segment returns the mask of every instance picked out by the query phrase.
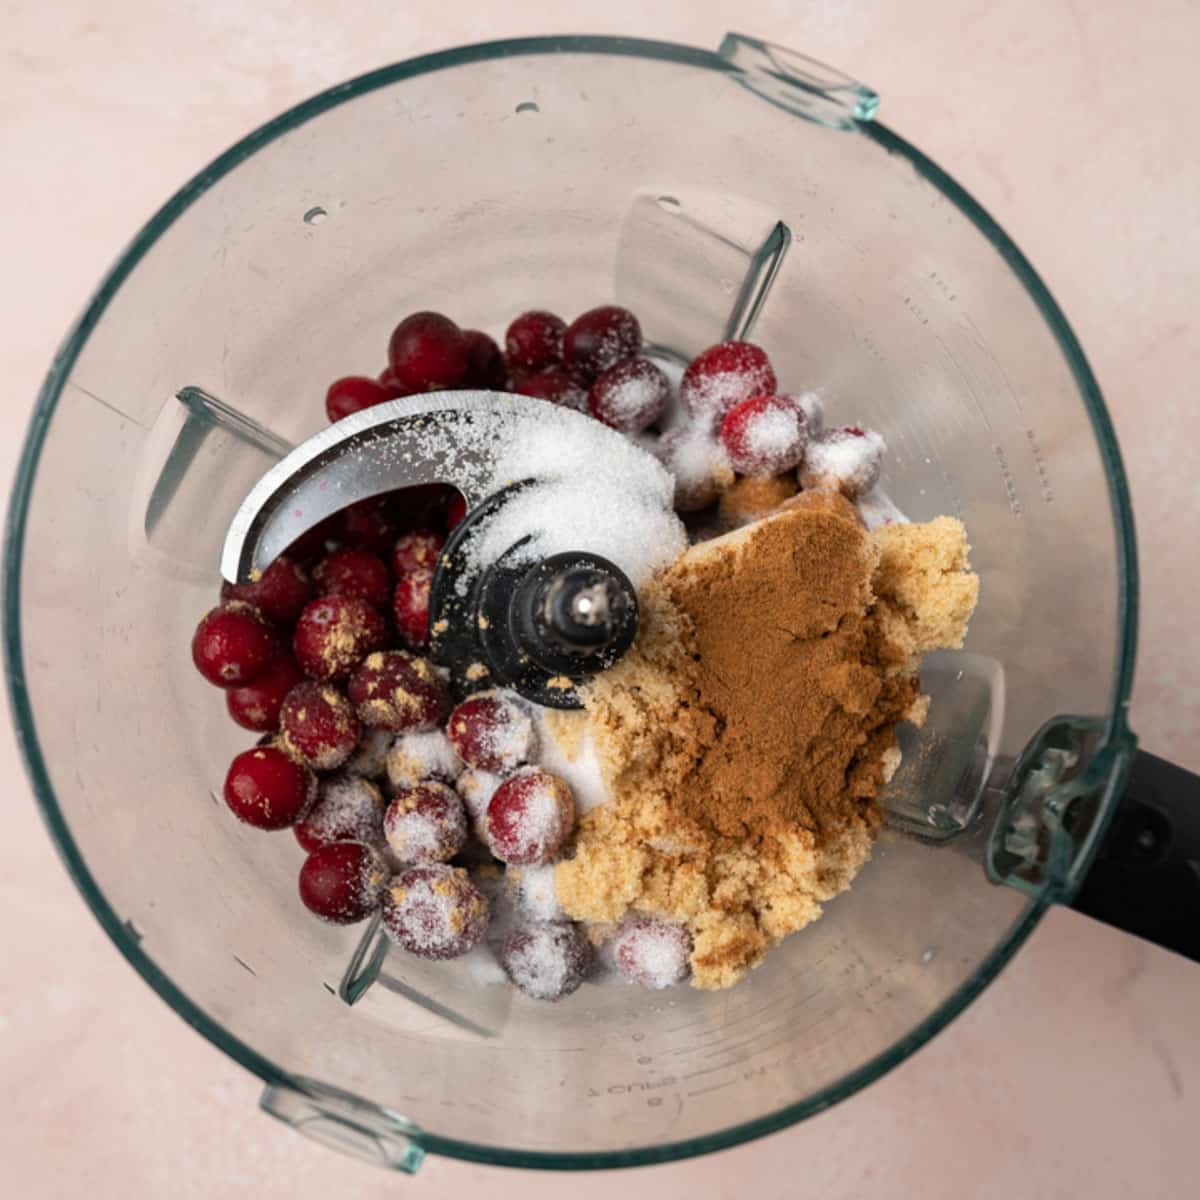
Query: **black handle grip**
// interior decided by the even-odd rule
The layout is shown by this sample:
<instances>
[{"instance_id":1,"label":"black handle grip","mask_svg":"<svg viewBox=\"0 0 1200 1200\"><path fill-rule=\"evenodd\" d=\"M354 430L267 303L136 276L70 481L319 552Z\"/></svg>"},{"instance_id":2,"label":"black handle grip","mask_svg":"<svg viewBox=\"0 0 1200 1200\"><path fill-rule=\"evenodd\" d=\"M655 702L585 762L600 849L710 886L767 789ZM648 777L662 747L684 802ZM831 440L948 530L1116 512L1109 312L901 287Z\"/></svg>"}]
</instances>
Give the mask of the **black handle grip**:
<instances>
[{"instance_id":1,"label":"black handle grip","mask_svg":"<svg viewBox=\"0 0 1200 1200\"><path fill-rule=\"evenodd\" d=\"M1126 789L1105 840L1071 908L1200 962L1200 777L1145 751L1137 752Z\"/></svg>"}]
</instances>

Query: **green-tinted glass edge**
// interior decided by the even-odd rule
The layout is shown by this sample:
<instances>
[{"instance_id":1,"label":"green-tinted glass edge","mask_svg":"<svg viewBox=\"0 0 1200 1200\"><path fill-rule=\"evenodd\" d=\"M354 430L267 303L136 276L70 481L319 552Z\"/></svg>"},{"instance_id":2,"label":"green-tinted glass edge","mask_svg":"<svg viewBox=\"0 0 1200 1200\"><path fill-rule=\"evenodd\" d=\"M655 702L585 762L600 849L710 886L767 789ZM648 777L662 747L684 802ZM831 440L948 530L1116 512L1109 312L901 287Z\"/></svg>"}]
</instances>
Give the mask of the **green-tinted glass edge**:
<instances>
[{"instance_id":1,"label":"green-tinted glass edge","mask_svg":"<svg viewBox=\"0 0 1200 1200\"><path fill-rule=\"evenodd\" d=\"M20 591L26 515L42 445L63 386L84 344L116 292L164 230L213 184L262 147L343 101L412 77L473 62L530 54L585 53L646 57L732 74L737 73L716 54L702 49L640 39L579 36L551 36L484 43L423 56L359 76L316 95L249 134L192 178L147 222L115 264L60 347L40 391L16 473L5 526L4 641L7 686L18 738L38 803L65 866L109 937L137 972L194 1029L268 1084L291 1086L289 1075L229 1032L184 994L139 947L138 940L112 909L87 868L59 811L36 736L26 688L20 641ZM535 1152L483 1145L422 1133L416 1140L430 1152L493 1165L584 1170L663 1163L726 1148L781 1129L839 1102L907 1058L957 1015L990 982L1027 937L1051 902L1051 896L1034 897L1006 936L965 983L934 1012L888 1050L815 1095L769 1115L709 1135L660 1146L596 1153ZM887 151L908 159L921 176L945 194L982 233L1021 280L1060 345L1082 395L1105 463L1116 530L1121 589L1119 600L1119 654L1108 728L1113 737L1124 733L1136 642L1137 580L1134 528L1126 478L1111 423L1097 384L1070 326L1033 268L1000 227L967 192L915 148L879 124L863 122L856 127Z\"/></svg>"}]
</instances>

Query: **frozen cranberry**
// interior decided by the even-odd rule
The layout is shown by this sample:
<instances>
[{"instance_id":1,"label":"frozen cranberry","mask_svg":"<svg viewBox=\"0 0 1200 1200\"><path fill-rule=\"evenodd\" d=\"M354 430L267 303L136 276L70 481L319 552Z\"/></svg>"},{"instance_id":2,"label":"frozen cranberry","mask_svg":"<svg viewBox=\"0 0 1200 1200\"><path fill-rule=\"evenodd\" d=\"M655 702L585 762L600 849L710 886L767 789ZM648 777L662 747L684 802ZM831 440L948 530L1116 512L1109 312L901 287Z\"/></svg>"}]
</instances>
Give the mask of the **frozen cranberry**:
<instances>
[{"instance_id":1,"label":"frozen cranberry","mask_svg":"<svg viewBox=\"0 0 1200 1200\"><path fill-rule=\"evenodd\" d=\"M380 789L365 779L346 774L341 774L320 780L315 804L293 829L297 841L308 853L333 842L352 841L380 847L384 844L383 822L386 805Z\"/></svg>"},{"instance_id":2,"label":"frozen cranberry","mask_svg":"<svg viewBox=\"0 0 1200 1200\"><path fill-rule=\"evenodd\" d=\"M467 511L467 504L464 496L456 490L446 509L445 518L446 531L451 531L457 527L466 515Z\"/></svg>"},{"instance_id":3,"label":"frozen cranberry","mask_svg":"<svg viewBox=\"0 0 1200 1200\"><path fill-rule=\"evenodd\" d=\"M416 569L425 569L432 570L436 568L439 556L445 544L445 538L430 530L415 530L400 536L394 545L391 556L392 570L398 578Z\"/></svg>"},{"instance_id":4,"label":"frozen cranberry","mask_svg":"<svg viewBox=\"0 0 1200 1200\"><path fill-rule=\"evenodd\" d=\"M551 368L540 373L520 373L513 378L513 390L518 394L540 399L565 407L581 411L586 408L587 392L562 368Z\"/></svg>"},{"instance_id":5,"label":"frozen cranberry","mask_svg":"<svg viewBox=\"0 0 1200 1200\"><path fill-rule=\"evenodd\" d=\"M355 547L347 547L333 551L314 568L313 576L322 593L353 597L364 600L378 608L386 608L392 589L391 575L384 561L369 551Z\"/></svg>"},{"instance_id":6,"label":"frozen cranberry","mask_svg":"<svg viewBox=\"0 0 1200 1200\"><path fill-rule=\"evenodd\" d=\"M588 407L592 416L621 432L632 433L639 432L655 422L662 414L670 397L670 384L665 374L649 359L633 357L607 369L593 382L588 395Z\"/></svg>"},{"instance_id":7,"label":"frozen cranberry","mask_svg":"<svg viewBox=\"0 0 1200 1200\"><path fill-rule=\"evenodd\" d=\"M242 727L258 732L269 732L278 729L281 706L288 692L305 678L303 672L290 654L282 654L249 684L226 691L226 705L231 718Z\"/></svg>"},{"instance_id":8,"label":"frozen cranberry","mask_svg":"<svg viewBox=\"0 0 1200 1200\"><path fill-rule=\"evenodd\" d=\"M344 764L354 751L358 740L359 724L350 701L334 687L306 681L291 689L284 701L279 718L284 746L315 770L331 770Z\"/></svg>"},{"instance_id":9,"label":"frozen cranberry","mask_svg":"<svg viewBox=\"0 0 1200 1200\"><path fill-rule=\"evenodd\" d=\"M486 816L487 843L496 858L513 865L539 865L550 861L564 845L574 826L575 807L571 789L564 779L538 768L528 768L507 778L491 797Z\"/></svg>"},{"instance_id":10,"label":"frozen cranberry","mask_svg":"<svg viewBox=\"0 0 1200 1200\"><path fill-rule=\"evenodd\" d=\"M507 372L503 355L494 340L484 332L476 330L466 330L463 335L467 345L468 365L461 385L468 387L500 391L506 388Z\"/></svg>"},{"instance_id":11,"label":"frozen cranberry","mask_svg":"<svg viewBox=\"0 0 1200 1200\"><path fill-rule=\"evenodd\" d=\"M439 723L449 706L445 686L429 660L400 650L375 652L366 658L350 680L348 694L361 721L367 726L394 731L432 729Z\"/></svg>"},{"instance_id":12,"label":"frozen cranberry","mask_svg":"<svg viewBox=\"0 0 1200 1200\"><path fill-rule=\"evenodd\" d=\"M558 899L555 884L555 865L551 864L508 868L504 874L505 885L517 909L528 920L536 922L565 922L568 918Z\"/></svg>"},{"instance_id":13,"label":"frozen cranberry","mask_svg":"<svg viewBox=\"0 0 1200 1200\"><path fill-rule=\"evenodd\" d=\"M691 973L692 938L684 927L655 917L638 915L626 918L614 939L613 949L616 965L622 976L647 988L661 989L683 982Z\"/></svg>"},{"instance_id":14,"label":"frozen cranberry","mask_svg":"<svg viewBox=\"0 0 1200 1200\"><path fill-rule=\"evenodd\" d=\"M505 940L500 953L500 962L510 981L522 992L534 999L556 1001L574 992L584 980L592 961L592 949L586 937L577 925L557 923L539 923L513 933Z\"/></svg>"},{"instance_id":15,"label":"frozen cranberry","mask_svg":"<svg viewBox=\"0 0 1200 1200\"><path fill-rule=\"evenodd\" d=\"M434 780L453 785L463 770L462 764L444 732L438 729L433 730L408 732L396 737L387 755L386 768L389 781L395 788L412 787L424 780Z\"/></svg>"},{"instance_id":16,"label":"frozen cranberry","mask_svg":"<svg viewBox=\"0 0 1200 1200\"><path fill-rule=\"evenodd\" d=\"M460 758L469 766L492 772L505 772L531 760L537 748L537 737L529 711L524 704L509 694L492 691L478 694L460 703L450 715L446 728L447 735Z\"/></svg>"},{"instance_id":17,"label":"frozen cranberry","mask_svg":"<svg viewBox=\"0 0 1200 1200\"><path fill-rule=\"evenodd\" d=\"M486 815L488 806L493 795L503 781L500 775L476 768L469 768L461 773L455 782L456 789L464 804L472 830L481 841L486 841Z\"/></svg>"},{"instance_id":18,"label":"frozen cranberry","mask_svg":"<svg viewBox=\"0 0 1200 1200\"><path fill-rule=\"evenodd\" d=\"M387 501L380 497L373 497L348 506L337 517L337 539L385 557L400 530L388 509Z\"/></svg>"},{"instance_id":19,"label":"frozen cranberry","mask_svg":"<svg viewBox=\"0 0 1200 1200\"><path fill-rule=\"evenodd\" d=\"M238 687L249 683L262 674L280 653L280 644L276 633L256 609L242 602L234 601L214 608L200 620L192 640L192 655L195 666L208 681L223 688Z\"/></svg>"},{"instance_id":20,"label":"frozen cranberry","mask_svg":"<svg viewBox=\"0 0 1200 1200\"><path fill-rule=\"evenodd\" d=\"M370 779L381 779L386 773L387 757L392 745L393 736L389 731L369 728L361 731L356 749L344 765L345 773Z\"/></svg>"},{"instance_id":21,"label":"frozen cranberry","mask_svg":"<svg viewBox=\"0 0 1200 1200\"><path fill-rule=\"evenodd\" d=\"M799 474L800 482L805 489L834 488L853 499L869 491L879 480L885 448L884 439L876 432L855 427L843 427L830 430L809 442Z\"/></svg>"},{"instance_id":22,"label":"frozen cranberry","mask_svg":"<svg viewBox=\"0 0 1200 1200\"><path fill-rule=\"evenodd\" d=\"M349 376L337 380L326 390L325 411L330 422L335 422L345 417L394 398L395 394L388 386L379 380L364 376Z\"/></svg>"},{"instance_id":23,"label":"frozen cranberry","mask_svg":"<svg viewBox=\"0 0 1200 1200\"><path fill-rule=\"evenodd\" d=\"M462 382L469 363L468 344L463 332L453 321L441 314L433 312L418 312L406 317L393 331L389 344L389 364L398 383L415 391L454 388Z\"/></svg>"},{"instance_id":24,"label":"frozen cranberry","mask_svg":"<svg viewBox=\"0 0 1200 1200\"><path fill-rule=\"evenodd\" d=\"M527 372L537 372L561 362L566 323L555 314L540 310L530 310L516 317L506 331L505 340L506 357L510 368Z\"/></svg>"},{"instance_id":25,"label":"frozen cranberry","mask_svg":"<svg viewBox=\"0 0 1200 1200\"><path fill-rule=\"evenodd\" d=\"M689 424L662 435L653 452L675 479L674 506L681 513L697 512L707 507L734 483L735 477L720 440L711 434L706 421L693 421Z\"/></svg>"},{"instance_id":26,"label":"frozen cranberry","mask_svg":"<svg viewBox=\"0 0 1200 1200\"><path fill-rule=\"evenodd\" d=\"M823 404L819 396L813 392L791 393L787 397L796 403L804 414L807 424L807 430L809 438L814 438L824 431L824 411Z\"/></svg>"},{"instance_id":27,"label":"frozen cranberry","mask_svg":"<svg viewBox=\"0 0 1200 1200\"><path fill-rule=\"evenodd\" d=\"M427 569L417 569L407 573L398 579L393 595L393 615L402 640L413 650L422 651L429 646L429 614L430 594L433 572Z\"/></svg>"},{"instance_id":28,"label":"frozen cranberry","mask_svg":"<svg viewBox=\"0 0 1200 1200\"><path fill-rule=\"evenodd\" d=\"M224 797L228 806L238 819L257 828L271 830L287 828L303 817L316 798L317 792L316 780L311 770L294 760L277 747L266 746L246 750L235 757L228 770L224 785Z\"/></svg>"},{"instance_id":29,"label":"frozen cranberry","mask_svg":"<svg viewBox=\"0 0 1200 1200\"><path fill-rule=\"evenodd\" d=\"M486 931L489 918L489 902L463 869L439 863L413 867L396 876L383 895L383 925L389 937L410 953L427 959L442 960L463 955L480 941Z\"/></svg>"},{"instance_id":30,"label":"frozen cranberry","mask_svg":"<svg viewBox=\"0 0 1200 1200\"><path fill-rule=\"evenodd\" d=\"M308 909L323 920L336 924L353 924L366 918L378 907L386 886L389 872L382 855L371 846L351 841L342 841L319 847L310 854L301 868L299 879L299 892L301 900Z\"/></svg>"},{"instance_id":31,"label":"frozen cranberry","mask_svg":"<svg viewBox=\"0 0 1200 1200\"><path fill-rule=\"evenodd\" d=\"M407 387L399 381L389 364L379 373L378 382L390 392L390 398L400 398L412 394L412 389Z\"/></svg>"},{"instance_id":32,"label":"frozen cranberry","mask_svg":"<svg viewBox=\"0 0 1200 1200\"><path fill-rule=\"evenodd\" d=\"M639 353L642 343L642 335L638 319L628 309L610 305L592 309L577 317L567 328L563 336L563 359L567 367L578 380L589 383L610 367Z\"/></svg>"},{"instance_id":33,"label":"frozen cranberry","mask_svg":"<svg viewBox=\"0 0 1200 1200\"><path fill-rule=\"evenodd\" d=\"M764 477L775 476L796 467L803 457L808 438L806 417L800 407L787 396L756 396L740 402L730 409L722 421L720 435L732 468L740 474Z\"/></svg>"},{"instance_id":34,"label":"frozen cranberry","mask_svg":"<svg viewBox=\"0 0 1200 1200\"><path fill-rule=\"evenodd\" d=\"M755 344L739 341L728 341L712 346L693 359L683 375L680 390L681 398L689 411L695 415L711 413L722 416L737 403L753 396L774 394L777 386L776 376L765 351Z\"/></svg>"},{"instance_id":35,"label":"frozen cranberry","mask_svg":"<svg viewBox=\"0 0 1200 1200\"><path fill-rule=\"evenodd\" d=\"M414 786L399 789L387 809L384 822L385 835L388 845L400 861L408 863L429 863L449 860L463 848L468 837L467 820L462 802L456 792L445 784L434 780L426 780Z\"/></svg>"},{"instance_id":36,"label":"frozen cranberry","mask_svg":"<svg viewBox=\"0 0 1200 1200\"><path fill-rule=\"evenodd\" d=\"M343 678L350 674L367 655L382 647L386 639L386 626L383 618L375 608L365 600L350 596L333 595L322 597L307 604L296 623L293 640L296 658L303 670L311 677L324 680Z\"/></svg>"},{"instance_id":37,"label":"frozen cranberry","mask_svg":"<svg viewBox=\"0 0 1200 1200\"><path fill-rule=\"evenodd\" d=\"M308 574L289 555L280 555L254 580L240 585L224 581L221 590L222 601L237 600L253 605L270 621L283 625L290 625L295 621L304 605L313 597L314 589Z\"/></svg>"}]
</instances>

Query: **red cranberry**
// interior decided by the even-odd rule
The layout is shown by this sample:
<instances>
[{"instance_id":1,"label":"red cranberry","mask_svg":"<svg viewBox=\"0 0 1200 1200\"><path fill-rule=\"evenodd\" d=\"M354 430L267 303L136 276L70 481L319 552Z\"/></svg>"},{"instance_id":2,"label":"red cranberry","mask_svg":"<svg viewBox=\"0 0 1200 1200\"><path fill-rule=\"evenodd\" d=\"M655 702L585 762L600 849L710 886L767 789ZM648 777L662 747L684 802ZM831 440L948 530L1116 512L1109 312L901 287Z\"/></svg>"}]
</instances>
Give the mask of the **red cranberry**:
<instances>
[{"instance_id":1,"label":"red cranberry","mask_svg":"<svg viewBox=\"0 0 1200 1200\"><path fill-rule=\"evenodd\" d=\"M514 377L513 390L518 394L540 399L562 406L581 411L586 408L587 392L562 368L552 368L537 374L521 373Z\"/></svg>"},{"instance_id":2,"label":"red cranberry","mask_svg":"<svg viewBox=\"0 0 1200 1200\"><path fill-rule=\"evenodd\" d=\"M445 686L429 660L400 650L375 652L367 657L349 681L348 694L360 720L367 726L396 732L431 729L439 723L448 707Z\"/></svg>"},{"instance_id":3,"label":"red cranberry","mask_svg":"<svg viewBox=\"0 0 1200 1200\"><path fill-rule=\"evenodd\" d=\"M476 694L459 704L450 715L446 728L447 735L459 756L467 765L491 772L505 772L531 760L537 748L536 734L530 714L524 704L507 694L495 691Z\"/></svg>"},{"instance_id":4,"label":"red cranberry","mask_svg":"<svg viewBox=\"0 0 1200 1200\"><path fill-rule=\"evenodd\" d=\"M495 857L514 866L539 865L550 861L564 845L574 826L575 807L571 789L564 779L538 768L529 768L507 778L491 797L486 816L487 843Z\"/></svg>"},{"instance_id":5,"label":"red cranberry","mask_svg":"<svg viewBox=\"0 0 1200 1200\"><path fill-rule=\"evenodd\" d=\"M200 620L192 640L192 655L195 666L208 681L222 688L239 687L249 683L262 674L280 653L279 640L275 632L254 607L234 600L213 609Z\"/></svg>"},{"instance_id":6,"label":"red cranberry","mask_svg":"<svg viewBox=\"0 0 1200 1200\"><path fill-rule=\"evenodd\" d=\"M537 372L561 362L566 323L555 314L540 310L531 310L519 315L509 326L505 336L505 351L510 368L526 372Z\"/></svg>"},{"instance_id":7,"label":"red cranberry","mask_svg":"<svg viewBox=\"0 0 1200 1200\"><path fill-rule=\"evenodd\" d=\"M680 389L681 398L691 414L722 416L738 403L753 396L775 394L777 386L775 373L765 352L755 344L739 341L729 341L712 346L693 359L683 374Z\"/></svg>"},{"instance_id":8,"label":"red cranberry","mask_svg":"<svg viewBox=\"0 0 1200 1200\"><path fill-rule=\"evenodd\" d=\"M293 641L296 658L303 670L311 677L323 680L343 678L351 673L366 656L382 647L386 639L386 625L380 613L365 600L349 596L329 595L310 602L303 610L296 624Z\"/></svg>"},{"instance_id":9,"label":"red cranberry","mask_svg":"<svg viewBox=\"0 0 1200 1200\"><path fill-rule=\"evenodd\" d=\"M284 746L315 770L331 770L345 763L355 750L359 734L359 724L350 701L333 687L312 682L298 684L287 696L281 709L280 724Z\"/></svg>"},{"instance_id":10,"label":"red cranberry","mask_svg":"<svg viewBox=\"0 0 1200 1200\"><path fill-rule=\"evenodd\" d=\"M589 383L609 367L638 354L642 344L642 336L639 322L632 312L622 307L609 305L592 309L577 317L567 328L563 337L563 358L567 367L577 379Z\"/></svg>"},{"instance_id":11,"label":"red cranberry","mask_svg":"<svg viewBox=\"0 0 1200 1200\"><path fill-rule=\"evenodd\" d=\"M503 355L494 340L484 332L476 330L466 330L463 335L467 346L468 364L461 386L499 391L506 390L507 372Z\"/></svg>"},{"instance_id":12,"label":"red cranberry","mask_svg":"<svg viewBox=\"0 0 1200 1200\"><path fill-rule=\"evenodd\" d=\"M638 915L625 919L615 938L613 947L616 966L624 978L648 988L660 989L683 982L691 973L692 938L684 927L655 917Z\"/></svg>"},{"instance_id":13,"label":"red cranberry","mask_svg":"<svg viewBox=\"0 0 1200 1200\"><path fill-rule=\"evenodd\" d=\"M283 625L290 625L295 621L304 605L313 597L314 591L312 583L307 574L294 559L286 555L280 555L257 578L248 583L238 584L223 582L221 590L222 601L237 600L253 605L270 621Z\"/></svg>"},{"instance_id":14,"label":"red cranberry","mask_svg":"<svg viewBox=\"0 0 1200 1200\"><path fill-rule=\"evenodd\" d=\"M325 411L330 422L335 422L353 414L387 401L395 397L395 393L381 381L366 376L349 376L337 380L326 390Z\"/></svg>"},{"instance_id":15,"label":"red cranberry","mask_svg":"<svg viewBox=\"0 0 1200 1200\"><path fill-rule=\"evenodd\" d=\"M388 509L387 501L381 497L373 497L348 506L337 517L337 539L385 557L400 530Z\"/></svg>"},{"instance_id":16,"label":"red cranberry","mask_svg":"<svg viewBox=\"0 0 1200 1200\"><path fill-rule=\"evenodd\" d=\"M400 398L412 394L412 390L400 382L389 364L379 373L378 382L388 390L391 398Z\"/></svg>"},{"instance_id":17,"label":"red cranberry","mask_svg":"<svg viewBox=\"0 0 1200 1200\"><path fill-rule=\"evenodd\" d=\"M258 732L271 732L278 728L281 706L288 692L305 678L303 672L290 654L282 654L247 686L226 690L226 705L231 718L242 727Z\"/></svg>"},{"instance_id":18,"label":"red cranberry","mask_svg":"<svg viewBox=\"0 0 1200 1200\"><path fill-rule=\"evenodd\" d=\"M445 538L429 530L415 530L401 536L393 548L391 558L392 570L398 578L417 569L425 569L432 570L436 568L439 556L445 544Z\"/></svg>"},{"instance_id":19,"label":"red cranberry","mask_svg":"<svg viewBox=\"0 0 1200 1200\"><path fill-rule=\"evenodd\" d=\"M456 490L446 509L445 520L447 531L453 531L467 514L467 504L464 496Z\"/></svg>"},{"instance_id":20,"label":"red cranberry","mask_svg":"<svg viewBox=\"0 0 1200 1200\"><path fill-rule=\"evenodd\" d=\"M313 576L322 593L359 598L378 608L386 608L392 589L391 575L383 560L369 551L353 547L346 547L332 552L314 568Z\"/></svg>"},{"instance_id":21,"label":"red cranberry","mask_svg":"<svg viewBox=\"0 0 1200 1200\"><path fill-rule=\"evenodd\" d=\"M871 490L880 478L885 447L884 439L877 432L852 426L829 430L808 443L799 474L800 482L805 489L834 488L853 499Z\"/></svg>"},{"instance_id":22,"label":"red cranberry","mask_svg":"<svg viewBox=\"0 0 1200 1200\"><path fill-rule=\"evenodd\" d=\"M246 750L235 757L228 771L224 786L224 797L228 806L238 819L259 829L276 830L290 826L303 817L316 798L317 792L316 779L308 767L296 762L279 748L266 746Z\"/></svg>"},{"instance_id":23,"label":"red cranberry","mask_svg":"<svg viewBox=\"0 0 1200 1200\"><path fill-rule=\"evenodd\" d=\"M407 573L398 579L393 596L393 613L398 632L406 645L417 651L424 651L429 646L429 614L430 594L433 572L427 569L417 569Z\"/></svg>"},{"instance_id":24,"label":"red cranberry","mask_svg":"<svg viewBox=\"0 0 1200 1200\"><path fill-rule=\"evenodd\" d=\"M398 383L415 391L457 387L461 383L468 367L468 344L462 331L453 321L441 314L433 312L418 312L406 317L393 331L389 344L389 364Z\"/></svg>"},{"instance_id":25,"label":"red cranberry","mask_svg":"<svg viewBox=\"0 0 1200 1200\"><path fill-rule=\"evenodd\" d=\"M397 537L403 532L426 529L437 530L443 527L447 508L454 496L458 494L456 489L447 484L427 484L396 490L387 496L387 512L395 528L391 542L383 553L389 553Z\"/></svg>"},{"instance_id":26,"label":"red cranberry","mask_svg":"<svg viewBox=\"0 0 1200 1200\"><path fill-rule=\"evenodd\" d=\"M444 732L438 729L410 731L396 737L387 754L386 767L389 781L397 789L415 786L424 781L434 780L448 784L455 783L464 768Z\"/></svg>"},{"instance_id":27,"label":"red cranberry","mask_svg":"<svg viewBox=\"0 0 1200 1200\"><path fill-rule=\"evenodd\" d=\"M557 923L538 923L528 928L516 931L506 939L500 953L500 962L510 981L522 992L534 999L556 1001L574 992L584 980L592 961L592 947L577 925Z\"/></svg>"},{"instance_id":28,"label":"red cranberry","mask_svg":"<svg viewBox=\"0 0 1200 1200\"><path fill-rule=\"evenodd\" d=\"M412 867L395 877L383 896L383 925L389 937L410 953L428 959L443 960L463 955L480 941L486 931L489 918L489 906L486 898L463 869L438 863Z\"/></svg>"},{"instance_id":29,"label":"red cranberry","mask_svg":"<svg viewBox=\"0 0 1200 1200\"><path fill-rule=\"evenodd\" d=\"M434 780L426 780L412 787L399 789L388 807L384 821L385 835L388 845L400 861L408 863L429 863L449 860L463 848L468 837L467 821L462 802L456 792L445 784Z\"/></svg>"},{"instance_id":30,"label":"red cranberry","mask_svg":"<svg viewBox=\"0 0 1200 1200\"><path fill-rule=\"evenodd\" d=\"M310 854L301 868L299 879L299 892L301 900L308 909L323 920L336 924L353 924L366 918L378 907L388 880L388 869L382 855L372 847L357 842L343 841L320 847Z\"/></svg>"},{"instance_id":31,"label":"red cranberry","mask_svg":"<svg viewBox=\"0 0 1200 1200\"><path fill-rule=\"evenodd\" d=\"M293 831L298 842L308 853L335 842L352 841L380 847L384 845L383 821L386 805L380 790L372 782L350 775L341 774L319 781L316 803L294 827Z\"/></svg>"},{"instance_id":32,"label":"red cranberry","mask_svg":"<svg viewBox=\"0 0 1200 1200\"><path fill-rule=\"evenodd\" d=\"M733 469L740 474L764 477L771 477L795 468L803 457L808 438L806 417L800 407L790 398L782 396L755 396L736 404L724 417L720 431L720 436Z\"/></svg>"},{"instance_id":33,"label":"red cranberry","mask_svg":"<svg viewBox=\"0 0 1200 1200\"><path fill-rule=\"evenodd\" d=\"M670 398L670 383L665 374L650 360L642 358L628 359L605 370L592 384L588 397L588 406L592 416L621 432L630 433L640 432L659 419Z\"/></svg>"}]
</instances>

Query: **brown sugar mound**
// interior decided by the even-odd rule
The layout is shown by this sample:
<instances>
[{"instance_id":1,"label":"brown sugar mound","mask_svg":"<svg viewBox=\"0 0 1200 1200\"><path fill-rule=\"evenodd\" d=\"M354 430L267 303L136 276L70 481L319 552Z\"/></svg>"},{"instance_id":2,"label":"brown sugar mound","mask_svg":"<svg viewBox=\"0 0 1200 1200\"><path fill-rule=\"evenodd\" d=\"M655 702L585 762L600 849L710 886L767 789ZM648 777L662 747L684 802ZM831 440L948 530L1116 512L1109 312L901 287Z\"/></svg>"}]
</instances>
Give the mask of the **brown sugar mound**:
<instances>
[{"instance_id":1,"label":"brown sugar mound","mask_svg":"<svg viewBox=\"0 0 1200 1200\"><path fill-rule=\"evenodd\" d=\"M790 501L780 512L732 534L691 548L644 591L639 639L621 663L598 678L584 698L610 801L583 816L572 856L555 873L559 899L572 918L613 923L632 907L685 921L693 935L693 981L700 987L729 987L779 939L819 916L822 903L846 888L866 858L882 816L875 798L896 762L894 726L919 707L915 654L938 645L960 645L978 584L966 571L965 530L951 519L866 533L851 505L836 494L811 492Z\"/></svg>"}]
</instances>

